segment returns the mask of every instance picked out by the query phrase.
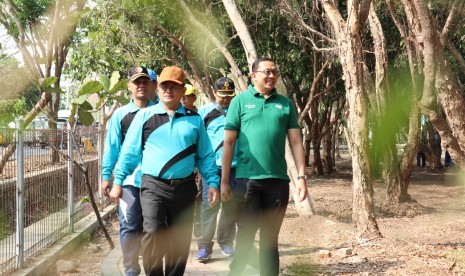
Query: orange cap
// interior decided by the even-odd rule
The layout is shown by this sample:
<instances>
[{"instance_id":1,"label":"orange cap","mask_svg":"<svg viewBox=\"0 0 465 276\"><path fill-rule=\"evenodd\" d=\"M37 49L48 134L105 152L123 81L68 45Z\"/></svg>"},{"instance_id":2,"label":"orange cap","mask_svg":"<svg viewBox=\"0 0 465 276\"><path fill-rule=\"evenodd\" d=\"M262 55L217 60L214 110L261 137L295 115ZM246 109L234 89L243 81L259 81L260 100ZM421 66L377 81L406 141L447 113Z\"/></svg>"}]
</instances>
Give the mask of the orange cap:
<instances>
[{"instance_id":1,"label":"orange cap","mask_svg":"<svg viewBox=\"0 0 465 276\"><path fill-rule=\"evenodd\" d=\"M169 66L164 68L158 78L158 83L162 83L168 81L172 81L179 84L184 84L185 82L185 75L182 69L178 67L174 66Z\"/></svg>"}]
</instances>

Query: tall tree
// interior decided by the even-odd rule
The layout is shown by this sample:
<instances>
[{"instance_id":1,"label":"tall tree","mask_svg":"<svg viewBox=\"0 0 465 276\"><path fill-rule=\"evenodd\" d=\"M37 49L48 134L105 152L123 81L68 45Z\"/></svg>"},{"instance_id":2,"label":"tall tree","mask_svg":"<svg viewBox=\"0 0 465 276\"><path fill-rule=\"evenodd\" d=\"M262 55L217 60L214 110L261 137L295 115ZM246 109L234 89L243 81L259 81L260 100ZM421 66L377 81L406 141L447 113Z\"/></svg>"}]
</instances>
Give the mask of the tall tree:
<instances>
[{"instance_id":1,"label":"tall tree","mask_svg":"<svg viewBox=\"0 0 465 276\"><path fill-rule=\"evenodd\" d=\"M339 48L339 55L341 64L343 69L348 107L348 125L350 126L349 137L351 145L350 149L352 157L353 181L353 212L352 216L358 238L369 238L381 236L374 214L373 191L369 154L368 128L366 90L367 88L366 77L364 76L362 38L365 25L368 17L371 1L367 1L351 0L347 2L347 21L343 18L335 2L331 0L320 0L323 8L328 19L332 26L335 39Z\"/></svg>"},{"instance_id":2,"label":"tall tree","mask_svg":"<svg viewBox=\"0 0 465 276\"><path fill-rule=\"evenodd\" d=\"M17 83L37 84L41 95L40 99L26 116L24 126L28 125L38 113L45 110L50 119L50 128L56 129L56 121L60 98L60 82L63 68L68 52L68 48L71 42L71 38L85 4L85 0L44 0L38 1L14 0L6 0L0 3L0 22L7 32L13 39L28 69L28 74L22 75L27 78L19 79ZM0 164L0 172L8 159L14 151L15 145L13 144L4 151ZM58 154L52 150L52 160L58 161Z\"/></svg>"}]
</instances>

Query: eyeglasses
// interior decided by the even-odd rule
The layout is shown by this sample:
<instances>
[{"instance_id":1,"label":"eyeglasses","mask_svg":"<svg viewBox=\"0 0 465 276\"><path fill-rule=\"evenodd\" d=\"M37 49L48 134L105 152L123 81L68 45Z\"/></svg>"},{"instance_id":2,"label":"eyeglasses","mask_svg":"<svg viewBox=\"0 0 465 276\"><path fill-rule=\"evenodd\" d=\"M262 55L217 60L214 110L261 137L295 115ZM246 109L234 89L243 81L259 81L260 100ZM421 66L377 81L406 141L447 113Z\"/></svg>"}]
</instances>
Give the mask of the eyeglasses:
<instances>
[{"instance_id":1,"label":"eyeglasses","mask_svg":"<svg viewBox=\"0 0 465 276\"><path fill-rule=\"evenodd\" d=\"M181 91L184 87L185 86L177 85L173 85L159 84L158 87L165 91L171 90L169 91L177 92Z\"/></svg>"},{"instance_id":2,"label":"eyeglasses","mask_svg":"<svg viewBox=\"0 0 465 276\"><path fill-rule=\"evenodd\" d=\"M261 71L253 71L255 72L259 72L265 74L266 76L270 76L272 74L274 75L272 76L279 77L281 73L279 70L263 70Z\"/></svg>"}]
</instances>

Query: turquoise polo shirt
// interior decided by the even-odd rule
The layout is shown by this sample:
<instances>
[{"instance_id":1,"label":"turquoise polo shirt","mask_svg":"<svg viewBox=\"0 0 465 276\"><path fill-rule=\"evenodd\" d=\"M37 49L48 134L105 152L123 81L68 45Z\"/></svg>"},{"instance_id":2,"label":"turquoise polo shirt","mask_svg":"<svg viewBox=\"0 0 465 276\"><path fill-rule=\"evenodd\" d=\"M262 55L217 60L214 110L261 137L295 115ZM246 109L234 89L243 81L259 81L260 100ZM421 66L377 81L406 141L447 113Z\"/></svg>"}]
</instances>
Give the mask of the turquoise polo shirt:
<instances>
[{"instance_id":1,"label":"turquoise polo shirt","mask_svg":"<svg viewBox=\"0 0 465 276\"><path fill-rule=\"evenodd\" d=\"M266 100L251 84L247 90L235 97L232 101L229 107L226 119L225 130L232 130L237 131L238 135L237 142L237 157L236 178L262 179L271 178L276 178L289 180L287 173L287 166L285 158L285 144L288 129L299 128L296 112L293 104L290 99L277 93L274 88L269 96Z\"/></svg>"},{"instance_id":2,"label":"turquoise polo shirt","mask_svg":"<svg viewBox=\"0 0 465 276\"><path fill-rule=\"evenodd\" d=\"M107 131L105 143L105 148L102 161L102 180L110 180L121 150L122 144L127 131L135 115L141 108L135 105L132 98L131 101L126 105L116 110L110 120ZM139 168L136 168L132 174L127 176L122 185L133 185L140 188L140 185L142 176ZM157 104L149 100L148 107Z\"/></svg>"},{"instance_id":3,"label":"turquoise polo shirt","mask_svg":"<svg viewBox=\"0 0 465 276\"><path fill-rule=\"evenodd\" d=\"M228 112L228 108L223 108L219 106L216 102L211 102L201 107L198 112L203 120L215 154L217 167L221 170L222 164L222 157L224 137L224 133L225 117L220 110L221 109L226 113ZM237 159L237 146L233 156L231 167L236 167Z\"/></svg>"},{"instance_id":4,"label":"turquoise polo shirt","mask_svg":"<svg viewBox=\"0 0 465 276\"><path fill-rule=\"evenodd\" d=\"M161 102L153 106L148 107L139 111L132 122L123 144L114 175L115 177L114 183L120 185L129 174L140 164L142 174L168 179L180 179L192 175L196 166L209 186L217 188L219 184L219 178L215 161L215 155L202 119L196 112L186 109L180 104L173 116L169 115ZM195 151L174 163L163 173L163 167L179 153L195 144Z\"/></svg>"}]
</instances>

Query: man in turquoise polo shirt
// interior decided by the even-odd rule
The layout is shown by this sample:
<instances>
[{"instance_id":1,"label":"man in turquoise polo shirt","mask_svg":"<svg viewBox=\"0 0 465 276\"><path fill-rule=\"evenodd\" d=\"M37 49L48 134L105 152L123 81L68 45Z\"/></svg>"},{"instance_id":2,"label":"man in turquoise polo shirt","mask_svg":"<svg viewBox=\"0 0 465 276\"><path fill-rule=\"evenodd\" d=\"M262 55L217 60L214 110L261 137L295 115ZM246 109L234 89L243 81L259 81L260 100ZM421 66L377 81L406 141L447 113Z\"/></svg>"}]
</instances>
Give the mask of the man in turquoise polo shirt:
<instances>
[{"instance_id":1,"label":"man in turquoise polo shirt","mask_svg":"<svg viewBox=\"0 0 465 276\"><path fill-rule=\"evenodd\" d=\"M114 185L120 185L139 165L142 176L140 198L143 220L142 254L144 271L146 275L184 275L187 262L192 234L193 210L197 189L193 172L196 166L208 184L208 199L212 208L218 200L218 192L219 178L215 161L215 155L202 119L197 113L183 107L180 101L185 92L185 74L181 68L174 66L164 67L159 77L158 92L160 102L137 113L129 129L122 147L114 175Z\"/></svg>"},{"instance_id":2,"label":"man in turquoise polo shirt","mask_svg":"<svg viewBox=\"0 0 465 276\"><path fill-rule=\"evenodd\" d=\"M199 249L195 259L205 262L211 258L213 245L213 239L216 230L217 241L221 248L222 254L228 256L234 256L234 250L233 246L236 234L236 226L238 215L239 206L243 203L244 188L238 186L235 177L236 155L234 155L232 162L231 177L229 181L234 199L222 203L220 216L218 222L217 217L221 205L219 204L212 208L209 207L208 195L206 192L209 188L203 180L203 186L202 201L200 218L201 224L201 235L197 242ZM225 76L216 80L214 93L215 101L207 104L201 107L198 112L203 119L209 137L216 156L216 163L218 170L218 175L221 176L222 156L223 147L225 118L231 101L235 96L235 85L233 81Z\"/></svg>"},{"instance_id":3,"label":"man in turquoise polo shirt","mask_svg":"<svg viewBox=\"0 0 465 276\"><path fill-rule=\"evenodd\" d=\"M120 226L120 242L123 255L123 265L125 269L125 276L135 276L140 274L141 270L139 263L140 242L142 233L142 214L140 202L140 185L142 176L138 168L122 182L122 186L118 185L111 186L111 177L121 150L122 145L131 124L136 114L142 109L156 104L150 100L150 85L149 81L150 73L147 68L140 66L132 67L128 72L128 89L131 93L132 100L126 105L116 110L109 121L102 164L102 191L105 196L110 197L117 203L122 195L123 191L134 198L134 202L124 210L120 203L118 211Z\"/></svg>"},{"instance_id":4,"label":"man in turquoise polo shirt","mask_svg":"<svg viewBox=\"0 0 465 276\"><path fill-rule=\"evenodd\" d=\"M226 119L222 166L221 189L222 200L226 201L231 198L231 193L229 179L233 154L236 143L238 151L236 173L236 181L245 183L247 187L245 208L241 214L236 239L236 253L230 267L230 275L241 275L247 263L249 252L253 245L256 231L260 229L259 253L260 265L260 275L277 276L279 272L278 236L285 214L289 197L289 181L285 156L285 144L287 135L299 176L296 189L300 201L305 200L308 194L306 183L304 155L300 128L297 121L296 112L292 102L287 98L277 93L275 87L280 73L274 60L267 58L260 58L253 63L251 78L253 84L244 92L235 97L231 103Z\"/></svg>"}]
</instances>

